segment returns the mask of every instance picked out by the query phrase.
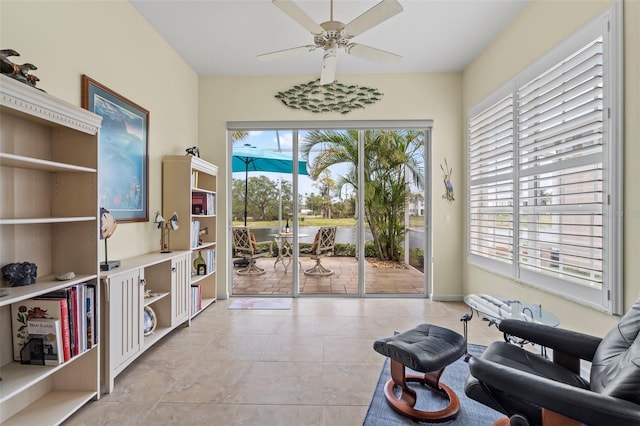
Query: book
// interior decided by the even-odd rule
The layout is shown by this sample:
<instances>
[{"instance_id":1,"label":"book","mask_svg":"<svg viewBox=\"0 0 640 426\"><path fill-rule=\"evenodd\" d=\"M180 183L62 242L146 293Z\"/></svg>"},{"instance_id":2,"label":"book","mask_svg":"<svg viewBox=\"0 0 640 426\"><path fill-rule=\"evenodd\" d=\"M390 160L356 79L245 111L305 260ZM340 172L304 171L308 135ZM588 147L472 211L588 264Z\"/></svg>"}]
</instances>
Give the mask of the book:
<instances>
[{"instance_id":1,"label":"book","mask_svg":"<svg viewBox=\"0 0 640 426\"><path fill-rule=\"evenodd\" d=\"M61 320L61 331L63 354L63 361L71 359L70 336L68 307L66 298L41 298L29 299L18 302L11 305L12 329L13 341L14 361L21 361L20 353L21 349L25 346L29 339L28 322L30 320L48 318Z\"/></svg>"},{"instance_id":2,"label":"book","mask_svg":"<svg viewBox=\"0 0 640 426\"><path fill-rule=\"evenodd\" d=\"M39 296L38 299L65 299L67 307L66 321L63 324L63 340L65 327L68 330L70 353L71 358L77 354L77 350L75 345L74 318L73 301L71 288L66 288L64 289L58 290Z\"/></svg>"},{"instance_id":3,"label":"book","mask_svg":"<svg viewBox=\"0 0 640 426\"><path fill-rule=\"evenodd\" d=\"M58 365L64 362L61 320L50 318L37 318L27 320L28 340L27 346L23 347L21 359L22 363L53 365ZM28 354L24 353L28 351Z\"/></svg>"},{"instance_id":4,"label":"book","mask_svg":"<svg viewBox=\"0 0 640 426\"><path fill-rule=\"evenodd\" d=\"M97 320L94 314L95 310L95 286L91 285L87 285L86 288L87 295L86 296L86 305L87 313L86 311L87 333L87 344L88 348L94 347L97 342L97 338L95 329Z\"/></svg>"}]
</instances>

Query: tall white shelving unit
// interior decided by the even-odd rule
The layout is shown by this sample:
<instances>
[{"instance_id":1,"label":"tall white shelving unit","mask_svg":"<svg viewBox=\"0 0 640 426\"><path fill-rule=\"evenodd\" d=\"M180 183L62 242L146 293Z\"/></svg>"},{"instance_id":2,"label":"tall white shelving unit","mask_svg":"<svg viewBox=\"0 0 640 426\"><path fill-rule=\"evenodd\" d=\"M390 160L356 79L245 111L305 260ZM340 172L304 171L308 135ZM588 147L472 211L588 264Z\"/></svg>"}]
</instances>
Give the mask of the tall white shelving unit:
<instances>
[{"instance_id":1,"label":"tall white shelving unit","mask_svg":"<svg viewBox=\"0 0 640 426\"><path fill-rule=\"evenodd\" d=\"M201 296L201 302L198 306L194 306L194 300L191 301L191 317L196 315L216 300L217 295L216 280L216 257L217 241L216 237L217 215L217 179L218 167L197 157L185 155L186 156L163 156L163 208L162 212L165 218L171 216L174 212L178 214L180 225L179 229L171 232L170 240L172 250L190 250L192 267L191 276L191 286L199 288ZM199 273L193 266L193 262L201 252L208 261L206 270ZM200 199L207 199L206 204L198 208Z\"/></svg>"},{"instance_id":2,"label":"tall white shelving unit","mask_svg":"<svg viewBox=\"0 0 640 426\"><path fill-rule=\"evenodd\" d=\"M101 117L0 74L0 267L10 263L29 261L37 265L37 283L25 286L9 287L4 282L0 299L0 421L2 425L59 424L90 400L100 398L100 353L99 344L66 362L57 366L23 365L13 360L11 321L11 305L46 293L82 283L94 284L99 295L98 265L99 223L97 191L98 139ZM75 272L75 278L67 281L57 281L54 276L69 271Z\"/></svg>"}]
</instances>

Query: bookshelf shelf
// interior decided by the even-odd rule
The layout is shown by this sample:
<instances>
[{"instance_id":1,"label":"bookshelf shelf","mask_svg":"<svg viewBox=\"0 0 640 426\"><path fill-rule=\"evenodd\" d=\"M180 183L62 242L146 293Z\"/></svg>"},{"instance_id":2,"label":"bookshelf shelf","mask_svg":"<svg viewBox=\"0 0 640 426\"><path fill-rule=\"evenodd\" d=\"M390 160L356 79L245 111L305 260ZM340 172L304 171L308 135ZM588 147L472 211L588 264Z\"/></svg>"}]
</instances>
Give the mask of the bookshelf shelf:
<instances>
[{"instance_id":1,"label":"bookshelf shelf","mask_svg":"<svg viewBox=\"0 0 640 426\"><path fill-rule=\"evenodd\" d=\"M195 267L191 268L191 277L192 291L199 293L191 295L191 318L216 301L218 295L216 267L216 259L217 239L216 235L217 221L217 166L193 156L164 156L163 161L163 212L177 212L183 224L188 222L189 226L182 226L172 234L172 248L191 251L191 264L201 253L206 262L206 273L202 275L196 275ZM224 294L227 289L222 289L220 294Z\"/></svg>"},{"instance_id":2,"label":"bookshelf shelf","mask_svg":"<svg viewBox=\"0 0 640 426\"><path fill-rule=\"evenodd\" d=\"M76 411L89 401L96 397L96 392L92 391L70 391L56 390L45 394L38 402L37 410L24 409L13 416L7 421L2 423L5 426L22 426L30 424L46 425L47 424L60 424Z\"/></svg>"},{"instance_id":3,"label":"bookshelf shelf","mask_svg":"<svg viewBox=\"0 0 640 426\"><path fill-rule=\"evenodd\" d=\"M144 300L144 306L147 306L152 304L161 299L170 295L170 293L168 292L164 292L164 293L153 295L149 297L145 297Z\"/></svg>"},{"instance_id":4,"label":"bookshelf shelf","mask_svg":"<svg viewBox=\"0 0 640 426\"><path fill-rule=\"evenodd\" d=\"M99 226L97 190L98 134L101 124L101 117L0 74L0 179L3 183L0 190L0 223L0 265L28 261L37 265L37 283L19 287L3 287L0 302L0 422L4 425L21 424L58 424L70 416L88 401L100 398L99 369L99 343L57 366L23 365L14 360L14 343L12 328L12 305L55 291L60 291L83 284L93 285L99 298L98 265ZM75 272L75 279L56 281L55 276L71 271ZM97 318L100 312L96 309L93 313Z\"/></svg>"}]
</instances>

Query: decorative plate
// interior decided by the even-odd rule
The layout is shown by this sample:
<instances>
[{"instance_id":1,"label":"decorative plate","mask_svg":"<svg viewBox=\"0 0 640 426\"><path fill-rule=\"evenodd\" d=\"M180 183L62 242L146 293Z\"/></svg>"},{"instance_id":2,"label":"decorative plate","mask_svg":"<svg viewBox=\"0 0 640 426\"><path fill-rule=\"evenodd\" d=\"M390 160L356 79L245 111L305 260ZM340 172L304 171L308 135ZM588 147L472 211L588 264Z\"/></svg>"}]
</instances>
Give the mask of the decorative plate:
<instances>
[{"instance_id":1,"label":"decorative plate","mask_svg":"<svg viewBox=\"0 0 640 426\"><path fill-rule=\"evenodd\" d=\"M144 336L149 336L153 333L157 325L157 321L156 314L150 306L144 306L144 318L143 322L144 326Z\"/></svg>"}]
</instances>

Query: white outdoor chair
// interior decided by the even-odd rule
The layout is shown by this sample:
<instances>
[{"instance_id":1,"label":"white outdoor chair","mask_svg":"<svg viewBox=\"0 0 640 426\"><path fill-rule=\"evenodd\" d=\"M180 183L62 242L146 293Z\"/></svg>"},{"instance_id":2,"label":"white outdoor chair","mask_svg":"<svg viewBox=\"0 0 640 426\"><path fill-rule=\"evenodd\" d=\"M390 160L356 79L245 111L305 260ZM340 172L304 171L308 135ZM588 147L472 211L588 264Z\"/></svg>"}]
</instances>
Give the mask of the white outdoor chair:
<instances>
[{"instance_id":1,"label":"white outdoor chair","mask_svg":"<svg viewBox=\"0 0 640 426\"><path fill-rule=\"evenodd\" d=\"M311 268L304 271L304 275L321 276L327 276L333 274L333 271L326 268L321 264L321 259L328 255L333 254L335 246L336 226L329 226L327 227L321 227L316 234L311 250L311 258L315 260L316 264Z\"/></svg>"},{"instance_id":2,"label":"white outdoor chair","mask_svg":"<svg viewBox=\"0 0 640 426\"><path fill-rule=\"evenodd\" d=\"M262 252L258 251L258 245L252 232L246 227L233 227L233 242L236 253L245 258L248 262L247 266L237 271L238 275L257 275L264 274L266 270L257 266L255 259L271 255L271 250Z\"/></svg>"}]
</instances>

